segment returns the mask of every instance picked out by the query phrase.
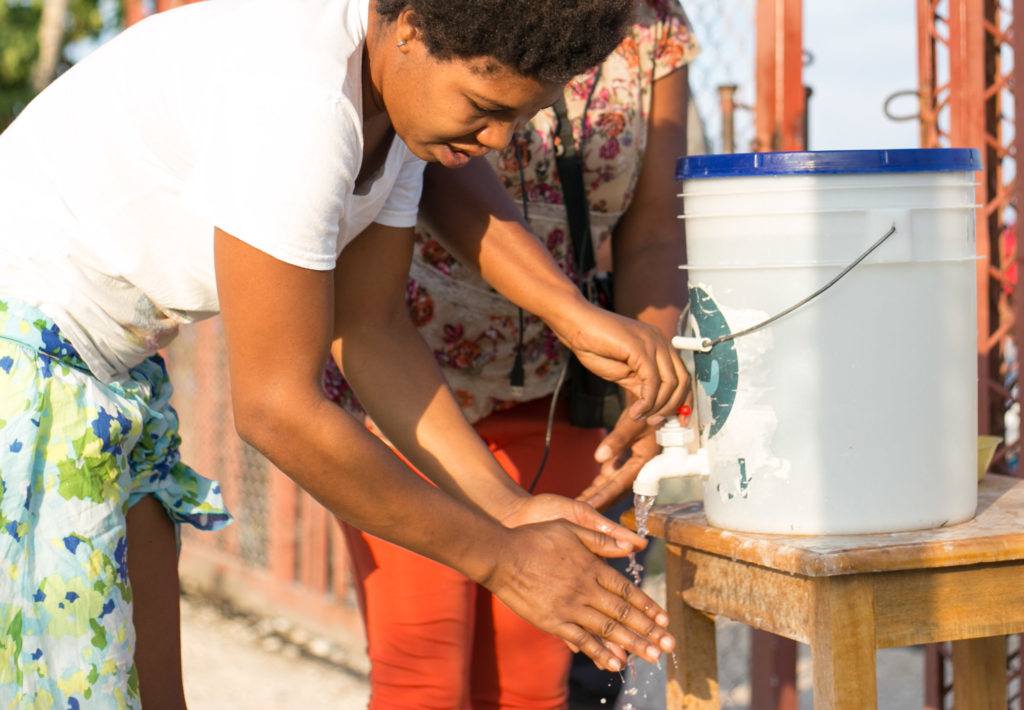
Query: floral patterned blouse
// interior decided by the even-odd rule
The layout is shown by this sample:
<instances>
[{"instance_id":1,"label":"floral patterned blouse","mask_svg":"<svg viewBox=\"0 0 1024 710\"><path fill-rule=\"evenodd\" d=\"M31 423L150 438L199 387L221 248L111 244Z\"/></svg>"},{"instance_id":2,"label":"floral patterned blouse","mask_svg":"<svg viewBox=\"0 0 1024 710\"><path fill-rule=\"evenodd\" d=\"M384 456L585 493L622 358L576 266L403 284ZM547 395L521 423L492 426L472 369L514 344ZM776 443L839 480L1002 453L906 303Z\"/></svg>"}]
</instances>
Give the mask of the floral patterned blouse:
<instances>
[{"instance_id":1,"label":"floral patterned blouse","mask_svg":"<svg viewBox=\"0 0 1024 710\"><path fill-rule=\"evenodd\" d=\"M518 340L518 309L450 255L422 223L417 226L415 248L406 295L411 317L431 348L468 420L475 423L494 411L551 394L566 354L551 331L537 318L525 313L523 345L525 384L520 394L509 384ZM631 203L646 144L653 82L686 65L699 51L677 0L647 0L639 3L638 15L628 35L601 66L574 78L565 89L567 109L577 143L581 144L595 253L609 237ZM512 198L520 205L525 186L529 224L567 274L573 276L567 220L554 159L556 120L552 108L539 112L504 152L491 155L490 161ZM324 374L326 393L355 415L364 414L351 389L332 361ZM588 96L592 98L584 120L583 112Z\"/></svg>"}]
</instances>

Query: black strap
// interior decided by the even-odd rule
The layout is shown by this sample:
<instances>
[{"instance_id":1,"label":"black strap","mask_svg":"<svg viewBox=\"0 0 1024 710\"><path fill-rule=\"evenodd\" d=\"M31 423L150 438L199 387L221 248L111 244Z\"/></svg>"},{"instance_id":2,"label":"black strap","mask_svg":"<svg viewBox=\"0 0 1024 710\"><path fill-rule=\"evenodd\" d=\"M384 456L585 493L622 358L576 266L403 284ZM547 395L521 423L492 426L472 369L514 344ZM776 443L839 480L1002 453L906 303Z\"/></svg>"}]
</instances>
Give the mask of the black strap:
<instances>
[{"instance_id":1,"label":"black strap","mask_svg":"<svg viewBox=\"0 0 1024 710\"><path fill-rule=\"evenodd\" d=\"M556 155L556 166L560 181L574 256L574 266L581 289L585 289L584 278L596 265L590 226L589 209L584 181L583 158L578 149L573 134L572 125L568 117L564 96L560 96L558 100L553 106L557 121L556 131L562 148Z\"/></svg>"}]
</instances>

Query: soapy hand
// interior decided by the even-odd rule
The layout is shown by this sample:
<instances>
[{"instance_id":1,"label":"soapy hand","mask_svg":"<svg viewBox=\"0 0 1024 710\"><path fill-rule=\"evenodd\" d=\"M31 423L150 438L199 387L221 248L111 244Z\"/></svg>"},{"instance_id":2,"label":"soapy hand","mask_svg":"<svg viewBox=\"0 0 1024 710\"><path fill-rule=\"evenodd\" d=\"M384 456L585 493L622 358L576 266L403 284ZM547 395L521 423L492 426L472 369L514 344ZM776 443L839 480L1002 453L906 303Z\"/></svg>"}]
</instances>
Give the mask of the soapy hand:
<instances>
[{"instance_id":1,"label":"soapy hand","mask_svg":"<svg viewBox=\"0 0 1024 710\"><path fill-rule=\"evenodd\" d=\"M493 571L480 582L514 611L544 631L560 637L571 649L585 652L600 668L620 672L625 666L627 653L634 653L654 663L662 652L673 651L676 642L667 631L668 616L654 601L596 556L613 556L615 550L621 550L623 542L562 520L516 526L508 531L508 539L497 549Z\"/></svg>"},{"instance_id":2,"label":"soapy hand","mask_svg":"<svg viewBox=\"0 0 1024 710\"><path fill-rule=\"evenodd\" d=\"M583 366L603 379L617 384L635 398L625 414L636 421L644 421L655 426L672 414L685 397L688 379L685 369L678 355L661 333L652 326L603 309L581 299L575 306L547 322L558 338L575 353Z\"/></svg>"},{"instance_id":3,"label":"soapy hand","mask_svg":"<svg viewBox=\"0 0 1024 710\"><path fill-rule=\"evenodd\" d=\"M603 547L597 554L607 557L621 557L646 547L647 540L625 527L614 522L600 514L590 505L584 502L550 494L542 494L522 499L514 508L501 517L500 522L507 527L513 528L531 524L557 520L563 520L584 529L604 535L615 541L616 545Z\"/></svg>"}]
</instances>

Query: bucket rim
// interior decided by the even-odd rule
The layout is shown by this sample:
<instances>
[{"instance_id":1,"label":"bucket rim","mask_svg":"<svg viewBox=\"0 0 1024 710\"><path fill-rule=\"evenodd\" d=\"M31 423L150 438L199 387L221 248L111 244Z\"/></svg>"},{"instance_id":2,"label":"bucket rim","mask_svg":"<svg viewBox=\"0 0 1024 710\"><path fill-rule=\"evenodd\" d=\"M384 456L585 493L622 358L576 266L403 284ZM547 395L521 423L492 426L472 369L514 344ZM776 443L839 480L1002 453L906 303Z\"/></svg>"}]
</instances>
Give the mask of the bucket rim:
<instances>
[{"instance_id":1,"label":"bucket rim","mask_svg":"<svg viewBox=\"0 0 1024 710\"><path fill-rule=\"evenodd\" d=\"M676 180L820 174L824 175L892 173L975 172L981 169L980 155L975 148L908 148L904 149L808 151L697 155L680 158L676 165Z\"/></svg>"}]
</instances>

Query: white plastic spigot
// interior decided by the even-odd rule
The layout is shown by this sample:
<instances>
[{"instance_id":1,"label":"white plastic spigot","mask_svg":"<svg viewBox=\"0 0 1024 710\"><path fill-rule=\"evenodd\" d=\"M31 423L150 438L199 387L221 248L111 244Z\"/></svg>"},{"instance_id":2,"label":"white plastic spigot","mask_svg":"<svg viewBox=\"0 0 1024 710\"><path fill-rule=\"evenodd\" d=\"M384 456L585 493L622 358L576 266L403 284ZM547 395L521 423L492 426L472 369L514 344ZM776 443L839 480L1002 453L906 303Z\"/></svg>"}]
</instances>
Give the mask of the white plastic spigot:
<instances>
[{"instance_id":1,"label":"white plastic spigot","mask_svg":"<svg viewBox=\"0 0 1024 710\"><path fill-rule=\"evenodd\" d=\"M667 419L663 424L656 432L656 441L663 449L671 447L679 447L688 448L692 442L694 437L693 430L683 426L676 415Z\"/></svg>"},{"instance_id":2,"label":"white plastic spigot","mask_svg":"<svg viewBox=\"0 0 1024 710\"><path fill-rule=\"evenodd\" d=\"M702 448L692 455L689 448L695 436L694 430L684 426L679 422L678 417L670 417L656 432L657 443L662 447L662 452L650 460L642 467L633 484L633 494L647 496L657 496L661 480L668 478L679 478L693 476L707 476L709 472L709 463L706 450Z\"/></svg>"}]
</instances>

